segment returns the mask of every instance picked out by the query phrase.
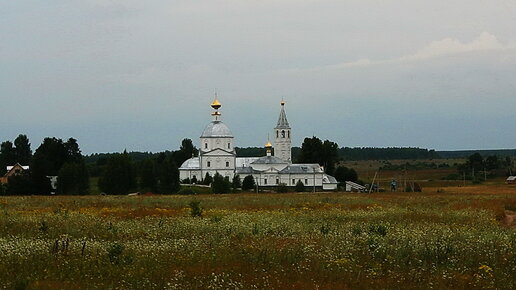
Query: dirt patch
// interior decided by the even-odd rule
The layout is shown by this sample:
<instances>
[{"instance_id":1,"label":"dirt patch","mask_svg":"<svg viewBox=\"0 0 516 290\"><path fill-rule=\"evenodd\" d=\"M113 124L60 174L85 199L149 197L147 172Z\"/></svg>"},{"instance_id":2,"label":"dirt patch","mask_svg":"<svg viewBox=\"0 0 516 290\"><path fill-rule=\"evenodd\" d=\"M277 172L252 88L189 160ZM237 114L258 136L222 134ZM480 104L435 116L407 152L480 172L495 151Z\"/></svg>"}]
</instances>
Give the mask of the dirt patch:
<instances>
[{"instance_id":1,"label":"dirt patch","mask_svg":"<svg viewBox=\"0 0 516 290\"><path fill-rule=\"evenodd\" d=\"M505 210L505 214L503 220L502 219L503 224L511 228L516 228L516 212Z\"/></svg>"}]
</instances>

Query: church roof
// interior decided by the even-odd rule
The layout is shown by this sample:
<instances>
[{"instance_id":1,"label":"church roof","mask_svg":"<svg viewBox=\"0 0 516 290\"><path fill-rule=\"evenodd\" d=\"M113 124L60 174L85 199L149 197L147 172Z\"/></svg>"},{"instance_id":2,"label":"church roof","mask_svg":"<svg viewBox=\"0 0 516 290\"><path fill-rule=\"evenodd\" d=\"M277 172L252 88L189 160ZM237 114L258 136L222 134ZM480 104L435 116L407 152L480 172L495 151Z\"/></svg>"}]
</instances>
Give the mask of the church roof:
<instances>
[{"instance_id":1,"label":"church roof","mask_svg":"<svg viewBox=\"0 0 516 290\"><path fill-rule=\"evenodd\" d=\"M284 104L282 101L282 104L279 118L277 124L276 129L290 129L290 128L286 115L284 108Z\"/></svg>"},{"instance_id":2,"label":"church roof","mask_svg":"<svg viewBox=\"0 0 516 290\"><path fill-rule=\"evenodd\" d=\"M199 157L192 157L184 162L179 169L200 169L200 162Z\"/></svg>"},{"instance_id":3,"label":"church roof","mask_svg":"<svg viewBox=\"0 0 516 290\"><path fill-rule=\"evenodd\" d=\"M322 173L324 172L321 168L319 164L291 164L279 172L282 173L298 174L307 173Z\"/></svg>"},{"instance_id":4,"label":"church roof","mask_svg":"<svg viewBox=\"0 0 516 290\"><path fill-rule=\"evenodd\" d=\"M250 164L286 164L289 163L277 157L273 156L264 156L259 158Z\"/></svg>"},{"instance_id":5,"label":"church roof","mask_svg":"<svg viewBox=\"0 0 516 290\"><path fill-rule=\"evenodd\" d=\"M233 136L230 130L223 122L218 120L214 120L207 125L203 132L200 138L219 137L233 137Z\"/></svg>"}]
</instances>

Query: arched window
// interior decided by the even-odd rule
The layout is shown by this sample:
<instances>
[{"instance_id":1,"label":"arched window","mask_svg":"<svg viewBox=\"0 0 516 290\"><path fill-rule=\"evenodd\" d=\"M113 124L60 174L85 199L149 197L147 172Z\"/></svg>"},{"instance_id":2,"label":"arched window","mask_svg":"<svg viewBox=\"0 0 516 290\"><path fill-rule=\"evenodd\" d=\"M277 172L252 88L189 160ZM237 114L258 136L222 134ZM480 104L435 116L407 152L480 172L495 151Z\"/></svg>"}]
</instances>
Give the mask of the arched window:
<instances>
[{"instance_id":1,"label":"arched window","mask_svg":"<svg viewBox=\"0 0 516 290\"><path fill-rule=\"evenodd\" d=\"M208 149L208 143L205 143L205 149Z\"/></svg>"},{"instance_id":2,"label":"arched window","mask_svg":"<svg viewBox=\"0 0 516 290\"><path fill-rule=\"evenodd\" d=\"M226 162L226 167L229 167L230 166L230 162Z\"/></svg>"},{"instance_id":3,"label":"arched window","mask_svg":"<svg viewBox=\"0 0 516 290\"><path fill-rule=\"evenodd\" d=\"M231 149L231 143L228 143L228 149Z\"/></svg>"},{"instance_id":4,"label":"arched window","mask_svg":"<svg viewBox=\"0 0 516 290\"><path fill-rule=\"evenodd\" d=\"M279 138L279 131L276 131L276 138Z\"/></svg>"},{"instance_id":5,"label":"arched window","mask_svg":"<svg viewBox=\"0 0 516 290\"><path fill-rule=\"evenodd\" d=\"M288 135L288 138L290 138L290 131L287 131Z\"/></svg>"},{"instance_id":6,"label":"arched window","mask_svg":"<svg viewBox=\"0 0 516 290\"><path fill-rule=\"evenodd\" d=\"M209 161L207 161L207 167L210 167L211 166L211 162Z\"/></svg>"},{"instance_id":7,"label":"arched window","mask_svg":"<svg viewBox=\"0 0 516 290\"><path fill-rule=\"evenodd\" d=\"M283 138L285 138L285 131L283 130L281 131L282 137Z\"/></svg>"}]
</instances>

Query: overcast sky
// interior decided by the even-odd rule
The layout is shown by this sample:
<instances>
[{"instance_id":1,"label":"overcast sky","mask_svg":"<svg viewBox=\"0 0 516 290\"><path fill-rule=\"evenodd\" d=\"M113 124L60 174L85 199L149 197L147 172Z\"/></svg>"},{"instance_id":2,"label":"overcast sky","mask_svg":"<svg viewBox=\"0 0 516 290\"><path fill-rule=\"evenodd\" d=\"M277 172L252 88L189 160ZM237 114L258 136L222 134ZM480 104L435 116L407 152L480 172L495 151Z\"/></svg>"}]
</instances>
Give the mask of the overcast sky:
<instances>
[{"instance_id":1,"label":"overcast sky","mask_svg":"<svg viewBox=\"0 0 516 290\"><path fill-rule=\"evenodd\" d=\"M176 149L183 138L192 138L196 144L203 129L211 119L209 106L216 90L222 105L222 117L235 136L237 146L263 146L278 117L282 96L287 102L287 115L293 129L294 145L300 146L304 137L313 135L335 141L341 146L415 146L439 149L516 148L516 0L410 0L304 1L300 0L168 1L103 0L0 1L0 140L13 140L20 132L28 135L35 149L45 136L76 137L84 153L122 151L157 151Z\"/></svg>"}]
</instances>

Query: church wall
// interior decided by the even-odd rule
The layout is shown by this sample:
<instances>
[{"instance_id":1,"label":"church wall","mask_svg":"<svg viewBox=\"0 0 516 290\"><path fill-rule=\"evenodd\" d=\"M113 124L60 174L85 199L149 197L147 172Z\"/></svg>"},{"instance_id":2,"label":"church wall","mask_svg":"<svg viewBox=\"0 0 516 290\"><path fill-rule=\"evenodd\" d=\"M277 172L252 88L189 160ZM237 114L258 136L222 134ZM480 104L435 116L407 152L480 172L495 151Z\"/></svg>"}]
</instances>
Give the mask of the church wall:
<instances>
[{"instance_id":1,"label":"church wall","mask_svg":"<svg viewBox=\"0 0 516 290\"><path fill-rule=\"evenodd\" d=\"M234 149L234 145L233 138L229 137L223 137L219 138L200 138L200 143L201 141L200 147L202 152L205 152L213 150L218 148L222 149L226 151L233 151Z\"/></svg>"}]
</instances>

